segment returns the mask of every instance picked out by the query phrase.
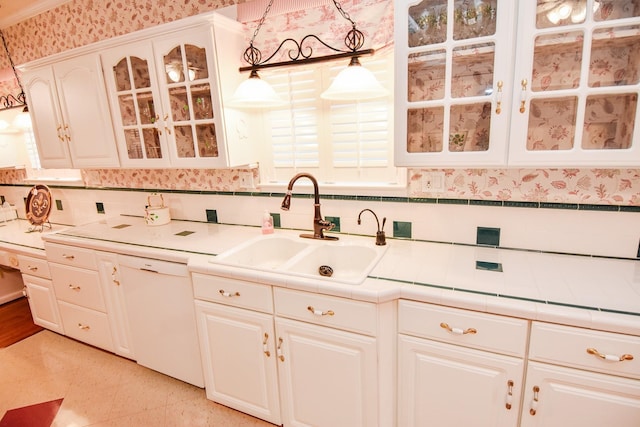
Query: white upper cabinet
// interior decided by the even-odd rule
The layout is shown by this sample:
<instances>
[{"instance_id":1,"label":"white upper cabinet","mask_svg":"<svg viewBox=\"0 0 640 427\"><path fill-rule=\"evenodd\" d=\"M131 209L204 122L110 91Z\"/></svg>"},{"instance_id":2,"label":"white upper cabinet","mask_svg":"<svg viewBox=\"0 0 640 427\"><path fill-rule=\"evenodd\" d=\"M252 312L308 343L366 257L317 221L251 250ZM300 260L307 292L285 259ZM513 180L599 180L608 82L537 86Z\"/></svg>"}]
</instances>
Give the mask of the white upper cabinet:
<instances>
[{"instance_id":1,"label":"white upper cabinet","mask_svg":"<svg viewBox=\"0 0 640 427\"><path fill-rule=\"evenodd\" d=\"M31 69L27 68L23 73L30 114L32 118L34 132L42 166L46 168L74 168L115 167L119 166L117 151L113 141L113 133L98 54L89 54L48 65Z\"/></svg>"},{"instance_id":2,"label":"white upper cabinet","mask_svg":"<svg viewBox=\"0 0 640 427\"><path fill-rule=\"evenodd\" d=\"M506 161L506 148L509 125L513 54L515 7L514 1L496 0L475 1L463 0L403 0L395 2L395 53L396 57L395 114L395 163L402 166L437 166L504 165Z\"/></svg>"},{"instance_id":3,"label":"white upper cabinet","mask_svg":"<svg viewBox=\"0 0 640 427\"><path fill-rule=\"evenodd\" d=\"M518 37L513 99L514 105L509 152L509 163L515 165L636 166L640 164L640 130L635 124L640 116L637 105L640 76L640 5L634 0L603 1L599 0L583 0L561 1L540 0L519 2Z\"/></svg>"},{"instance_id":4,"label":"white upper cabinet","mask_svg":"<svg viewBox=\"0 0 640 427\"><path fill-rule=\"evenodd\" d=\"M217 15L210 21L175 29L150 37L145 33L144 40L138 33L131 35L129 43L101 52L111 104L117 142L123 167L225 167L247 164L255 161L246 133L247 129L242 122L243 113L223 109L223 98L228 94L224 91L233 91L241 78L238 69L243 48L239 23Z\"/></svg>"},{"instance_id":5,"label":"white upper cabinet","mask_svg":"<svg viewBox=\"0 0 640 427\"><path fill-rule=\"evenodd\" d=\"M640 130L635 124L640 117L637 101L640 84L640 7L636 1L568 0L509 1L505 0L403 0L395 5L396 97L395 164L406 166L512 166L547 167L560 166L635 167L640 165Z\"/></svg>"}]
</instances>

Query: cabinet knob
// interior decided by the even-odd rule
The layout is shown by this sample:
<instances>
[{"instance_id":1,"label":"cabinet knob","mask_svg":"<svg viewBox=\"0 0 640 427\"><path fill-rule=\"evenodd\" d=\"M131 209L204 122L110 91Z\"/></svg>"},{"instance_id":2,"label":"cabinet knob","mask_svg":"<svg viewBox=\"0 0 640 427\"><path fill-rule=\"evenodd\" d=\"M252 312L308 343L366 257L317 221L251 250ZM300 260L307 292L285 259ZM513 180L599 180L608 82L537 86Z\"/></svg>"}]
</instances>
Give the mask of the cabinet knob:
<instances>
[{"instance_id":1,"label":"cabinet knob","mask_svg":"<svg viewBox=\"0 0 640 427\"><path fill-rule=\"evenodd\" d=\"M633 355L629 354L623 354L620 356L613 355L603 354L594 348L588 348L586 351L587 353L595 356L603 360L614 362L630 361L634 359Z\"/></svg>"}]
</instances>

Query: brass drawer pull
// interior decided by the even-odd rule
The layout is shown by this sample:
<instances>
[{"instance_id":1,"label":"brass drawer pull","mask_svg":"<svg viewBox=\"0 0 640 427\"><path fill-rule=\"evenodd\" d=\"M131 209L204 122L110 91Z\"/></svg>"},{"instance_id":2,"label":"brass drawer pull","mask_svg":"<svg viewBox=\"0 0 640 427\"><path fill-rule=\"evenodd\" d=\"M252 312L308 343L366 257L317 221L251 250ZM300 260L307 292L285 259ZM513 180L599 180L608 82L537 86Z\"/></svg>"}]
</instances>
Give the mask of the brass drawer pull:
<instances>
[{"instance_id":1,"label":"brass drawer pull","mask_svg":"<svg viewBox=\"0 0 640 427\"><path fill-rule=\"evenodd\" d=\"M278 340L278 345L276 350L278 359L283 362L285 361L285 358L282 352L282 348L283 340L281 337Z\"/></svg>"},{"instance_id":2,"label":"brass drawer pull","mask_svg":"<svg viewBox=\"0 0 640 427\"><path fill-rule=\"evenodd\" d=\"M84 330L86 331L90 330L90 326L88 325L83 325L82 323L78 323L78 327L80 330Z\"/></svg>"},{"instance_id":3,"label":"brass drawer pull","mask_svg":"<svg viewBox=\"0 0 640 427\"><path fill-rule=\"evenodd\" d=\"M69 289L70 289L74 291L79 292L81 289L81 287L76 285L70 284L68 285Z\"/></svg>"},{"instance_id":4,"label":"brass drawer pull","mask_svg":"<svg viewBox=\"0 0 640 427\"><path fill-rule=\"evenodd\" d=\"M39 269L38 268L37 266L33 266L29 265L28 267L27 265L27 269L31 271L35 272Z\"/></svg>"},{"instance_id":5,"label":"brass drawer pull","mask_svg":"<svg viewBox=\"0 0 640 427\"><path fill-rule=\"evenodd\" d=\"M73 255L62 254L63 258L68 259L66 260L71 260L75 259L75 256Z\"/></svg>"},{"instance_id":6,"label":"brass drawer pull","mask_svg":"<svg viewBox=\"0 0 640 427\"><path fill-rule=\"evenodd\" d=\"M534 394L530 406L530 415L534 416L537 412L538 403L539 399L539 393L540 389L537 385L533 387L533 390Z\"/></svg>"},{"instance_id":7,"label":"brass drawer pull","mask_svg":"<svg viewBox=\"0 0 640 427\"><path fill-rule=\"evenodd\" d=\"M327 316L332 316L336 313L332 310L323 311L314 309L312 306L308 306L307 309L309 311L313 314L317 316L324 316L329 315Z\"/></svg>"},{"instance_id":8,"label":"brass drawer pull","mask_svg":"<svg viewBox=\"0 0 640 427\"><path fill-rule=\"evenodd\" d=\"M220 289L219 292L222 296L230 298L233 297L239 297L240 295L240 293L239 292L231 293L226 291L222 289Z\"/></svg>"},{"instance_id":9,"label":"brass drawer pull","mask_svg":"<svg viewBox=\"0 0 640 427\"><path fill-rule=\"evenodd\" d=\"M270 357L270 352L268 349L268 345L267 345L269 337L268 333L265 332L264 334L263 345L263 350L264 354L268 357Z\"/></svg>"},{"instance_id":10,"label":"brass drawer pull","mask_svg":"<svg viewBox=\"0 0 640 427\"><path fill-rule=\"evenodd\" d=\"M505 405L507 410L511 410L512 406L513 398L513 392L514 382L513 380L509 380L507 384L508 388L506 400L506 405Z\"/></svg>"},{"instance_id":11,"label":"brass drawer pull","mask_svg":"<svg viewBox=\"0 0 640 427\"><path fill-rule=\"evenodd\" d=\"M440 322L440 327L447 330L449 332L453 334L459 335L472 334L476 334L477 330L474 328L468 328L465 330L463 330L459 328L453 328L446 323L442 322L441 324Z\"/></svg>"},{"instance_id":12,"label":"brass drawer pull","mask_svg":"<svg viewBox=\"0 0 640 427\"><path fill-rule=\"evenodd\" d=\"M587 348L587 353L598 357L601 359L614 362L629 361L634 359L633 355L629 354L622 354L621 356L609 355L603 354L594 348Z\"/></svg>"}]
</instances>

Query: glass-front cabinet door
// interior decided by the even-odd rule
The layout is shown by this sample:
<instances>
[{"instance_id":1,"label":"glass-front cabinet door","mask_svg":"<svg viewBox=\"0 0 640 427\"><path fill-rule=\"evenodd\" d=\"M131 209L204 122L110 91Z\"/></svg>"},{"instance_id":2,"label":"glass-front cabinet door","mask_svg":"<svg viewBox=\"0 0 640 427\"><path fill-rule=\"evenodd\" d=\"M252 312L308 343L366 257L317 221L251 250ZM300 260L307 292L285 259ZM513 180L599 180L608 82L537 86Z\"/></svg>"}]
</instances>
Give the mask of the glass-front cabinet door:
<instances>
[{"instance_id":1,"label":"glass-front cabinet door","mask_svg":"<svg viewBox=\"0 0 640 427\"><path fill-rule=\"evenodd\" d=\"M170 149L174 166L207 166L212 167L220 156L221 145L224 140L222 135L223 123L221 119L221 101L216 89L216 71L212 59L213 50L211 32L205 32L189 34L188 42L178 43L174 37L154 42L158 67L162 71L161 88L166 122L171 130L168 136Z\"/></svg>"},{"instance_id":2,"label":"glass-front cabinet door","mask_svg":"<svg viewBox=\"0 0 640 427\"><path fill-rule=\"evenodd\" d=\"M395 163L404 166L441 166L504 165L506 161L511 95L512 58L514 35L515 2L510 0L403 0L394 2L395 12L396 96Z\"/></svg>"},{"instance_id":3,"label":"glass-front cabinet door","mask_svg":"<svg viewBox=\"0 0 640 427\"><path fill-rule=\"evenodd\" d=\"M170 165L167 150L167 140L166 121L162 115L162 110L157 82L152 48L149 43L127 45L126 50L120 47L101 53L107 86L110 92L113 121L122 167L162 167Z\"/></svg>"},{"instance_id":4,"label":"glass-front cabinet door","mask_svg":"<svg viewBox=\"0 0 640 427\"><path fill-rule=\"evenodd\" d=\"M509 163L515 165L532 165L636 166L640 164L640 130L636 124L639 117L638 100L640 76L640 0L538 0L520 2L514 90Z\"/></svg>"}]
</instances>

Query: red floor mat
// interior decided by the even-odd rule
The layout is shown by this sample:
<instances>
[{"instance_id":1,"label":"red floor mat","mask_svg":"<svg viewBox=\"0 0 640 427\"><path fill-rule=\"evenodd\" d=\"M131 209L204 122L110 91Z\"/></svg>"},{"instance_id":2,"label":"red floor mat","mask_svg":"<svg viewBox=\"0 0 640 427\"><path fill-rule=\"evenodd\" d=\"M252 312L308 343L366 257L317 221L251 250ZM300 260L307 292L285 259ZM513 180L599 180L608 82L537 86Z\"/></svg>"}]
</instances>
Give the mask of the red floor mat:
<instances>
[{"instance_id":1,"label":"red floor mat","mask_svg":"<svg viewBox=\"0 0 640 427\"><path fill-rule=\"evenodd\" d=\"M14 409L7 411L4 416L0 421L0 427L50 427L58 411L63 399L59 399L51 401Z\"/></svg>"}]
</instances>

